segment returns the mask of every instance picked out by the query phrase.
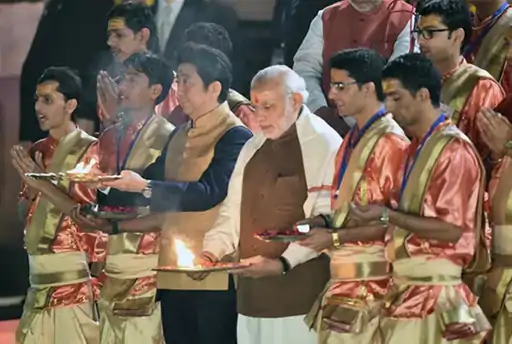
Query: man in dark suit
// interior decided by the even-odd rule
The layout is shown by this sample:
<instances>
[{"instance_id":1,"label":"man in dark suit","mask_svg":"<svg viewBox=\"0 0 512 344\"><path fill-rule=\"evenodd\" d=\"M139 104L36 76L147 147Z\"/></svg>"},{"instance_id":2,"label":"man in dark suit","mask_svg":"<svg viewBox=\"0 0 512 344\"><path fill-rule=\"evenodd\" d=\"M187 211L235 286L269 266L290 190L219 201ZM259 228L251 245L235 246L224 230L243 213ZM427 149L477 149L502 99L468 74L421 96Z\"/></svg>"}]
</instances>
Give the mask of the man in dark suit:
<instances>
[{"instance_id":1,"label":"man in dark suit","mask_svg":"<svg viewBox=\"0 0 512 344\"><path fill-rule=\"evenodd\" d=\"M230 7L214 3L209 0L155 0L154 9L157 32L159 39L159 48L161 53L170 63L175 69L176 53L177 49L183 44L184 36L185 31L193 24L199 22L210 22L218 24L224 27L230 35L235 34L237 23L237 17L235 11Z\"/></svg>"}]
</instances>

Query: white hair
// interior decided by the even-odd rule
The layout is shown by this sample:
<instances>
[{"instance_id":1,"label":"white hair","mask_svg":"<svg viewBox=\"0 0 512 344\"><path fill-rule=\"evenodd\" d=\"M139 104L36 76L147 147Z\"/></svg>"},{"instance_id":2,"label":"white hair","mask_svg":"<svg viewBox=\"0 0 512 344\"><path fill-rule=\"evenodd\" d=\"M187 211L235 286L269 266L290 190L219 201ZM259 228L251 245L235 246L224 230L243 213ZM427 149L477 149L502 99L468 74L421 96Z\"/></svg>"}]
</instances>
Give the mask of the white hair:
<instances>
[{"instance_id":1,"label":"white hair","mask_svg":"<svg viewBox=\"0 0 512 344\"><path fill-rule=\"evenodd\" d=\"M285 90L288 93L299 93L302 97L302 102L306 103L309 96L309 93L306 88L306 84L304 79L300 76L293 70L287 66L283 65L273 65L259 71L253 78L251 82L251 89L255 88L260 85L273 79L282 79L284 84Z\"/></svg>"}]
</instances>

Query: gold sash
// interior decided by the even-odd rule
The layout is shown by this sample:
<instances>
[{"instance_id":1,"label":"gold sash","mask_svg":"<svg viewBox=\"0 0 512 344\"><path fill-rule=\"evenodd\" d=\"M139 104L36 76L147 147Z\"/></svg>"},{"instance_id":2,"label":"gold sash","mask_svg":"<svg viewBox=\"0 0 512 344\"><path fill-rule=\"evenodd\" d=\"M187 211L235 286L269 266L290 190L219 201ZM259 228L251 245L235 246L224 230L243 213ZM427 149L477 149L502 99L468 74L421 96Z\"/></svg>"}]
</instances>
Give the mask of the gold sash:
<instances>
[{"instance_id":1,"label":"gold sash","mask_svg":"<svg viewBox=\"0 0 512 344\"><path fill-rule=\"evenodd\" d=\"M162 117L154 115L153 116L142 130L130 153L125 168L139 173L156 160L161 154L168 140L171 133L174 129L174 126Z\"/></svg>"},{"instance_id":2,"label":"gold sash","mask_svg":"<svg viewBox=\"0 0 512 344\"><path fill-rule=\"evenodd\" d=\"M141 173L160 156L174 128L175 127L161 116L154 115L142 130L137 140L134 144L127 161L125 168L136 172ZM137 253L140 242L142 237L140 233L122 233L117 235L110 235L108 242L108 255Z\"/></svg>"},{"instance_id":3,"label":"gold sash","mask_svg":"<svg viewBox=\"0 0 512 344\"><path fill-rule=\"evenodd\" d=\"M384 116L371 125L367 132L362 137L354 149L349 160L348 165L339 189L337 198L334 204L335 213L332 222L333 227L340 228L346 223L350 208L350 204L353 200L354 194L361 182L366 165L369 158L373 152L380 138L387 133L404 133L390 116Z\"/></svg>"},{"instance_id":4,"label":"gold sash","mask_svg":"<svg viewBox=\"0 0 512 344\"><path fill-rule=\"evenodd\" d=\"M220 138L232 127L244 125L230 110L226 101L216 109L195 121L193 126L189 123L180 126L168 146L167 150L166 171L166 179L193 182L198 181L210 164L214 154L215 146ZM201 251L205 233L212 227L218 215L219 205L209 210L201 212L170 212L165 214L162 228L159 261L159 266L176 265L177 259L174 247L174 238L181 238L193 252ZM157 272L158 289L207 290L226 290L228 286L228 279L225 273L213 273L202 281L196 281L181 273Z\"/></svg>"},{"instance_id":5,"label":"gold sash","mask_svg":"<svg viewBox=\"0 0 512 344\"><path fill-rule=\"evenodd\" d=\"M424 197L437 161L445 148L453 139L458 138L466 141L471 144L468 138L461 133L458 129L453 126L447 126L437 131L429 138L421 152L411 172L399 204L399 209L406 213L421 214ZM487 270L489 263L489 254L485 248L485 253L481 250L484 239L484 222L483 205L485 186L485 170L481 161L479 159L481 174L479 197L477 207L477 218L475 228L475 255L472 261L465 269L466 272L474 272L481 269ZM404 229L396 227L393 234L393 245L391 254L392 260L396 260L405 259L410 257L407 247L407 240L411 237L411 233Z\"/></svg>"},{"instance_id":6,"label":"gold sash","mask_svg":"<svg viewBox=\"0 0 512 344\"><path fill-rule=\"evenodd\" d=\"M463 63L455 72L452 76L445 81L442 87L441 98L442 103L446 104L454 111L451 119L457 126L461 118L461 111L466 103L467 99L473 90L477 82L481 79L494 79L487 71L468 63Z\"/></svg>"},{"instance_id":7,"label":"gold sash","mask_svg":"<svg viewBox=\"0 0 512 344\"><path fill-rule=\"evenodd\" d=\"M512 10L509 9L502 15L485 36L478 50L474 63L477 66L489 72L495 79L499 81L501 80L506 63L506 58L508 50L508 44L507 37L509 28L512 26Z\"/></svg>"},{"instance_id":8,"label":"gold sash","mask_svg":"<svg viewBox=\"0 0 512 344\"><path fill-rule=\"evenodd\" d=\"M32 255L51 253L51 246L58 230L64 214L47 199L44 197L40 197L32 218L29 223L26 231L25 242L27 252ZM96 139L80 130L75 130L62 139L62 141L57 146L48 168L48 172L58 173L73 169L82 158L90 146ZM59 181L56 187L65 192L69 193L70 182L67 178Z\"/></svg>"}]
</instances>

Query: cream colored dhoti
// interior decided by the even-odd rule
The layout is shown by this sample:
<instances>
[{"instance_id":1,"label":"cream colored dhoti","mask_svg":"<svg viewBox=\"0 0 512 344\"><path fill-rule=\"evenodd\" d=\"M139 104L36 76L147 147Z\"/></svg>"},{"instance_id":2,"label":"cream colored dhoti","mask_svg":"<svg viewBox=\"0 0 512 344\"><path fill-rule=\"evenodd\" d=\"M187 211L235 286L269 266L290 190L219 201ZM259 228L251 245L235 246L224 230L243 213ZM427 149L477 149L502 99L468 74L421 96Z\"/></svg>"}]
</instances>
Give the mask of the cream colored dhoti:
<instances>
[{"instance_id":1,"label":"cream colored dhoti","mask_svg":"<svg viewBox=\"0 0 512 344\"><path fill-rule=\"evenodd\" d=\"M315 332L310 330L304 322L304 315L280 318L258 318L250 317L239 314L238 318L237 333L237 338L238 344L317 344L317 337Z\"/></svg>"},{"instance_id":2,"label":"cream colored dhoti","mask_svg":"<svg viewBox=\"0 0 512 344\"><path fill-rule=\"evenodd\" d=\"M461 267L445 259L434 258L424 257L413 257L393 262L394 274L393 278L395 285L404 290L409 286L427 285L443 287L437 299L436 307L433 313L423 318L403 318L383 317L381 321L381 328L386 344L401 344L405 341L417 344L480 344L490 329L490 325L479 306L468 306L455 287L462 284L460 277L462 273ZM443 335L447 324L464 324L474 327L476 334L465 338L448 341ZM425 294L425 298L431 297Z\"/></svg>"},{"instance_id":3,"label":"cream colored dhoti","mask_svg":"<svg viewBox=\"0 0 512 344\"><path fill-rule=\"evenodd\" d=\"M492 336L488 343L491 344L512 344L512 225L496 225L493 230L493 266L487 275L486 284L479 303L487 316L493 325Z\"/></svg>"},{"instance_id":4,"label":"cream colored dhoti","mask_svg":"<svg viewBox=\"0 0 512 344\"><path fill-rule=\"evenodd\" d=\"M137 292L135 285L137 278L156 275L152 269L157 267L158 255L115 254L107 256L105 271L107 277L101 291L99 303L101 344L160 344L164 343L160 306L155 300L156 294L156 288L151 288L142 292Z\"/></svg>"},{"instance_id":5,"label":"cream colored dhoti","mask_svg":"<svg viewBox=\"0 0 512 344\"><path fill-rule=\"evenodd\" d=\"M50 308L48 304L50 297L51 287L63 286L77 283L90 282L90 277L87 265L85 254L81 252L64 253L29 256L30 280L31 285L25 302L23 314L16 333L16 344L99 344L99 328L96 319L96 312L94 304L90 302L70 306ZM92 286L89 299L92 300Z\"/></svg>"},{"instance_id":6,"label":"cream colored dhoti","mask_svg":"<svg viewBox=\"0 0 512 344\"><path fill-rule=\"evenodd\" d=\"M381 290L383 282L386 286L390 276L389 270L390 266L385 257L383 247L378 245L372 246L359 246L351 245L342 247L331 252L331 260L330 264L331 278L325 290L308 315L307 320L308 325L313 326L318 331L318 344L383 344L383 338L379 327L384 295L368 293L367 286L380 282L379 286L368 289L375 290ZM359 284L360 294L357 298L351 298L336 294L337 286L344 283ZM330 320L344 325L346 332L333 330L325 322ZM328 314L327 319L323 317Z\"/></svg>"}]
</instances>

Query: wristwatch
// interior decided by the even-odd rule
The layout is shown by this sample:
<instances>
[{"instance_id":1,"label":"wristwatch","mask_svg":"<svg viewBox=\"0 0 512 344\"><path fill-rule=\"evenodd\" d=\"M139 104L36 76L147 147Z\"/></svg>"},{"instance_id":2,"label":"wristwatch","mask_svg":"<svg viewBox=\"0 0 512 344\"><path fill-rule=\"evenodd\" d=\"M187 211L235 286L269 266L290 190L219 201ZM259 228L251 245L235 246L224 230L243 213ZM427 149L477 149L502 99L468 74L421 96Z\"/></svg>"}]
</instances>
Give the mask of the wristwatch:
<instances>
[{"instance_id":1,"label":"wristwatch","mask_svg":"<svg viewBox=\"0 0 512 344\"><path fill-rule=\"evenodd\" d=\"M333 229L331 236L332 234L332 240L334 248L337 249L341 246L341 243L338 231L335 229L334 231Z\"/></svg>"},{"instance_id":2,"label":"wristwatch","mask_svg":"<svg viewBox=\"0 0 512 344\"><path fill-rule=\"evenodd\" d=\"M284 257L283 256L279 256L278 259L281 263L283 268L282 275L286 275L291 269L291 265L288 260Z\"/></svg>"},{"instance_id":3,"label":"wristwatch","mask_svg":"<svg viewBox=\"0 0 512 344\"><path fill-rule=\"evenodd\" d=\"M152 191L151 182L148 182L147 184L142 191L142 195L146 198L148 199L152 197Z\"/></svg>"},{"instance_id":4,"label":"wristwatch","mask_svg":"<svg viewBox=\"0 0 512 344\"><path fill-rule=\"evenodd\" d=\"M389 209L387 208L383 208L383 210L379 220L384 227L388 226L389 222Z\"/></svg>"}]
</instances>

